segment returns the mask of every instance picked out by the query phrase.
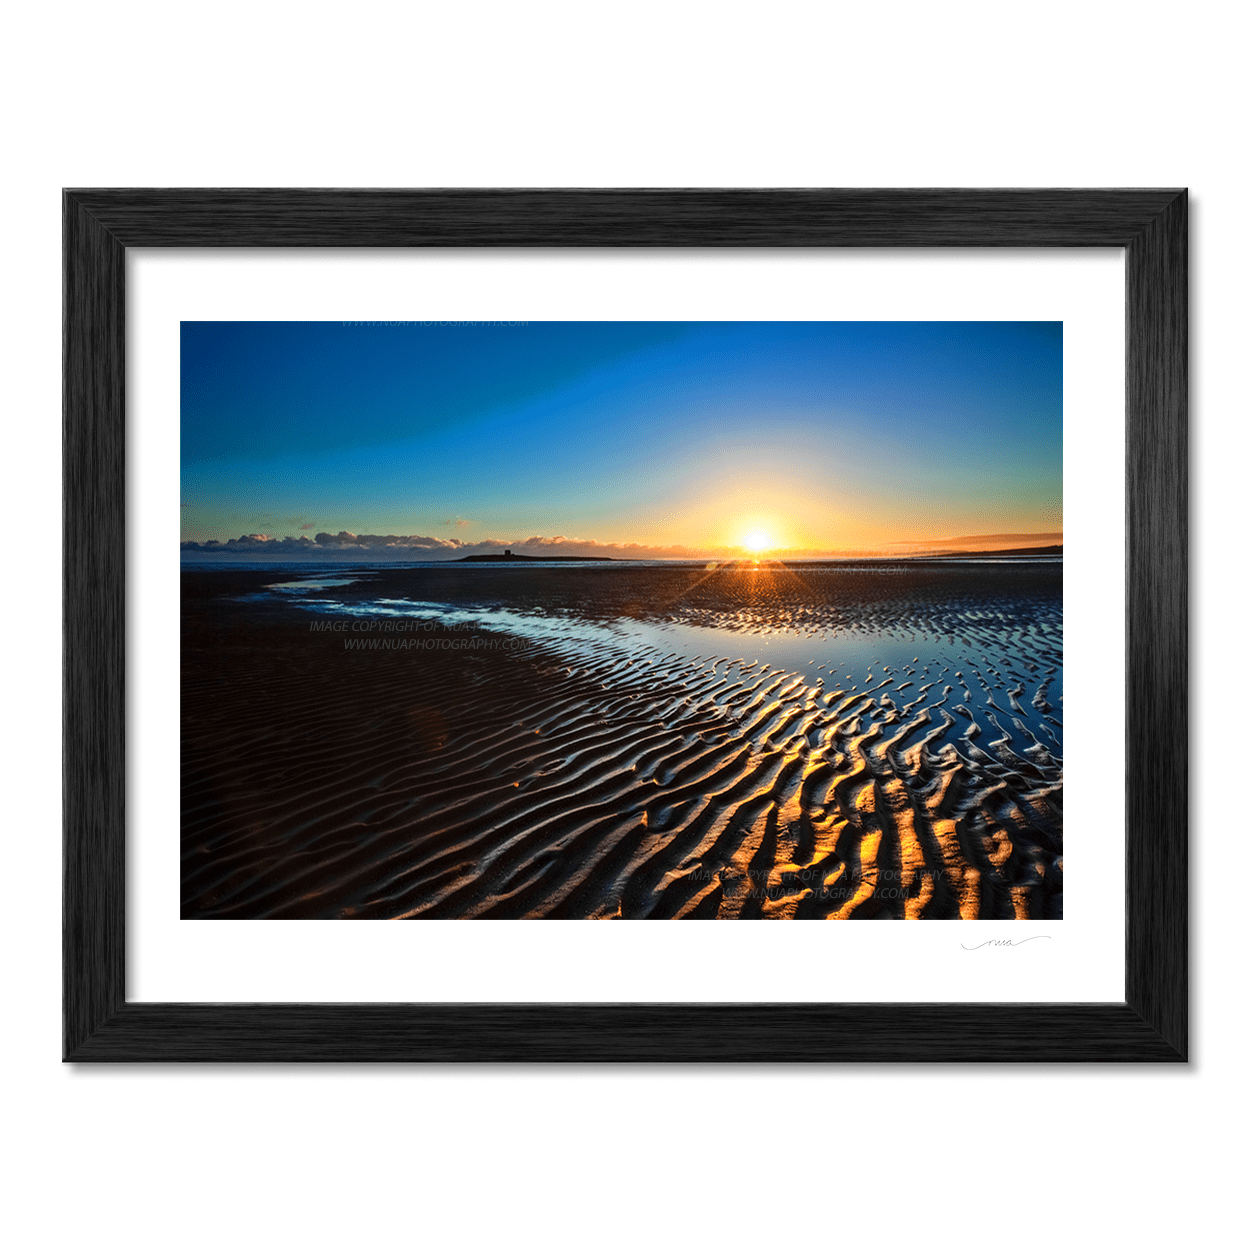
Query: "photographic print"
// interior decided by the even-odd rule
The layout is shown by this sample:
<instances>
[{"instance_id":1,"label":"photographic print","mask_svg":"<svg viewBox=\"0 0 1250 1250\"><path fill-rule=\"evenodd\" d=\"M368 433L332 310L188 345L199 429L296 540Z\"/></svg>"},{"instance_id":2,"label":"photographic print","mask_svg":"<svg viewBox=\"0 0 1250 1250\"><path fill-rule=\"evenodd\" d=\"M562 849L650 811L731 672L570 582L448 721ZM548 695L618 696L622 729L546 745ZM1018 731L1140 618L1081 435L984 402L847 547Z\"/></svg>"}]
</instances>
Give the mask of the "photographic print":
<instances>
[{"instance_id":1,"label":"photographic print","mask_svg":"<svg viewBox=\"0 0 1250 1250\"><path fill-rule=\"evenodd\" d=\"M1063 324L1043 322L183 322L181 328L181 914L184 919L1061 919L1063 914Z\"/></svg>"}]
</instances>

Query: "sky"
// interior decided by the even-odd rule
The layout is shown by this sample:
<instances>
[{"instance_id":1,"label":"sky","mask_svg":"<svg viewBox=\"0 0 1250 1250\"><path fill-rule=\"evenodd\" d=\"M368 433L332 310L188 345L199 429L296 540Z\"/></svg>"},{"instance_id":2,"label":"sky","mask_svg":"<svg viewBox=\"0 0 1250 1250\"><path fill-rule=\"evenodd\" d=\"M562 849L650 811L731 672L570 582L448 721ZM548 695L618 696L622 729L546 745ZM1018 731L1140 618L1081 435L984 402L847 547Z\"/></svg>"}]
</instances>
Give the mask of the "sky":
<instances>
[{"instance_id":1,"label":"sky","mask_svg":"<svg viewBox=\"0 0 1250 1250\"><path fill-rule=\"evenodd\" d=\"M576 322L481 323L183 322L181 329L181 533L184 555L438 559L510 549L526 554L606 555L647 558L817 557L939 547L952 538L1002 537L986 546L1029 545L1019 536L1062 534L1062 324L1057 322Z\"/></svg>"}]
</instances>

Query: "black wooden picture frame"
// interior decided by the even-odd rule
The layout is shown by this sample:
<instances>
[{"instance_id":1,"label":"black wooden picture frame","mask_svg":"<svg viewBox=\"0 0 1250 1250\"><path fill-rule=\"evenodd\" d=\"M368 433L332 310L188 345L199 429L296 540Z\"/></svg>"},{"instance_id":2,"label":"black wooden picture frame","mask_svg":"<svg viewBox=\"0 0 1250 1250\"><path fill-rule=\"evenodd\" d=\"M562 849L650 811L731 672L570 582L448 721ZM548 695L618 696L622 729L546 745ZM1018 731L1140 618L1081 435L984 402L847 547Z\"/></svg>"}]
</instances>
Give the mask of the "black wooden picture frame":
<instances>
[{"instance_id":1,"label":"black wooden picture frame","mask_svg":"<svg viewBox=\"0 0 1250 1250\"><path fill-rule=\"evenodd\" d=\"M63 195L64 669L63 1057L70 1061L1186 1061L1187 1054L1187 192L1173 189L915 190L534 190L92 189ZM1126 965L1123 1003L514 1004L144 1003L126 1001L125 587L126 583L125 260L127 247L453 247L1125 247L1126 251Z\"/></svg>"}]
</instances>

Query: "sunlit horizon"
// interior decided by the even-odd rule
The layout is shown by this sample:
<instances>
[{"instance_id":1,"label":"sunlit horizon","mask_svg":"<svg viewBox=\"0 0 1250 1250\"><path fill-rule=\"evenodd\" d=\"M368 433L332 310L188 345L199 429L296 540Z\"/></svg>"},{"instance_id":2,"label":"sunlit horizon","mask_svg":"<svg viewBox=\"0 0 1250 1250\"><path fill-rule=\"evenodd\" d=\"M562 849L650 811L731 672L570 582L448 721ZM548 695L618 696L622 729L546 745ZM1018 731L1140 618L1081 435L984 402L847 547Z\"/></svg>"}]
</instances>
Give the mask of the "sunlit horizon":
<instances>
[{"instance_id":1,"label":"sunlit horizon","mask_svg":"<svg viewBox=\"0 0 1250 1250\"><path fill-rule=\"evenodd\" d=\"M187 322L182 324L182 537L185 554L357 555L369 559L451 559L494 551L653 559L844 558L966 547L969 537L1002 547L1062 544L1062 326L1058 323L537 323L514 326Z\"/></svg>"}]
</instances>

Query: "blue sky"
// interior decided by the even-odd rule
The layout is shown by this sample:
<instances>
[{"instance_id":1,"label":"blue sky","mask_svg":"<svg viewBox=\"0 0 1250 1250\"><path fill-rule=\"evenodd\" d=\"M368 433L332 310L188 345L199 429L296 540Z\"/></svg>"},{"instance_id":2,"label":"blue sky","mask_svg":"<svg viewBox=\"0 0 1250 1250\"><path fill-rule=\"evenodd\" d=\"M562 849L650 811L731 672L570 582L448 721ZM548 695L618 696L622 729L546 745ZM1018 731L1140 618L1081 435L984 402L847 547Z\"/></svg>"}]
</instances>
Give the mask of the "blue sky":
<instances>
[{"instance_id":1,"label":"blue sky","mask_svg":"<svg viewBox=\"0 0 1250 1250\"><path fill-rule=\"evenodd\" d=\"M404 558L450 557L505 545L530 552L718 556L750 549L790 555L837 554L962 535L1054 532L1062 530L1062 328L1060 323L602 323L448 324L183 322L181 364L182 540L199 544L258 536L243 545L271 549L284 538L322 549L350 546Z\"/></svg>"}]
</instances>

